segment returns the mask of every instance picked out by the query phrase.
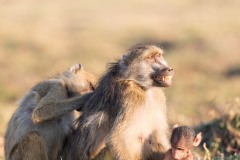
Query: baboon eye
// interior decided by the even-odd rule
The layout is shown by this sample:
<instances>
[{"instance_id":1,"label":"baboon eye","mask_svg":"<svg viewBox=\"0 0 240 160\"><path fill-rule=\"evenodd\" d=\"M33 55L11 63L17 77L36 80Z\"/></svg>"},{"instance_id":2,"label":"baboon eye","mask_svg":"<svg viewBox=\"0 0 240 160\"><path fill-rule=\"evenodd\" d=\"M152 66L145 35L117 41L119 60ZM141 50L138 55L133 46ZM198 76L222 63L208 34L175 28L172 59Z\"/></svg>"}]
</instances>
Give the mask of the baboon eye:
<instances>
[{"instance_id":1,"label":"baboon eye","mask_svg":"<svg viewBox=\"0 0 240 160\"><path fill-rule=\"evenodd\" d=\"M159 53L158 53L154 56L159 57L162 55Z\"/></svg>"},{"instance_id":2,"label":"baboon eye","mask_svg":"<svg viewBox=\"0 0 240 160\"><path fill-rule=\"evenodd\" d=\"M150 55L145 58L148 60L150 60L154 58L154 56L152 55Z\"/></svg>"}]
</instances>

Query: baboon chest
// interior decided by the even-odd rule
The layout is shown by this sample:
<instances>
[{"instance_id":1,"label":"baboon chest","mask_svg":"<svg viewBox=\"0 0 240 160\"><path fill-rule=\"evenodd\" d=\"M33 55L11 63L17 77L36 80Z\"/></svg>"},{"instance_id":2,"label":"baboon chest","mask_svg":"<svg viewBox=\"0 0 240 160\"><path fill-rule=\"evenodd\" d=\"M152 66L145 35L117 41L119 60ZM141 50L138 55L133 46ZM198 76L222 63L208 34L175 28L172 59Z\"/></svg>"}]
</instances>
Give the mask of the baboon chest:
<instances>
[{"instance_id":1,"label":"baboon chest","mask_svg":"<svg viewBox=\"0 0 240 160\"><path fill-rule=\"evenodd\" d=\"M138 150L144 146L148 146L152 148L151 146L156 145L158 144L157 139L157 133L165 133L167 126L166 113L165 98L161 90L160 91L153 89L146 92L146 98L145 102L141 105L137 107L136 111L134 113L131 117L130 121L126 130L125 135L126 136L128 140L132 141L131 146L132 144L131 148L135 148Z\"/></svg>"}]
</instances>

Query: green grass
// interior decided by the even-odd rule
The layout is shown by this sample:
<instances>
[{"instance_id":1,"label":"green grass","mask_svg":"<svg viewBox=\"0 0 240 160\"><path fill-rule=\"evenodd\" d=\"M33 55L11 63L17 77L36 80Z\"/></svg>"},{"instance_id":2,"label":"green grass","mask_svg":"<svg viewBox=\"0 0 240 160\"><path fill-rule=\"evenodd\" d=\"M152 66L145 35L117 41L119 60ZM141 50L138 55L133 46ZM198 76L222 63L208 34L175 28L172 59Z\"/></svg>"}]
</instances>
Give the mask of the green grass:
<instances>
[{"instance_id":1,"label":"green grass","mask_svg":"<svg viewBox=\"0 0 240 160\"><path fill-rule=\"evenodd\" d=\"M87 1L34 1L24 0L18 1L0 2L0 88L0 136L4 135L6 125L11 115L17 106L17 102L37 82L64 70L75 63L82 63L86 69L99 76L104 73L107 63L112 62L121 57L130 46L145 40L158 40L163 44L168 62L175 70L174 83L172 87L165 89L167 95L169 112L168 116L170 122L194 126L212 119L217 111L227 112L226 107L228 102L239 96L239 83L240 77L238 68L240 63L239 55L240 19L235 17L240 14L239 1L197 1L185 0L179 1L173 0L158 1L154 0L126 1L121 2L106 0L100 2L95 0ZM4 156L0 147L0 157ZM230 76L226 73L238 73Z\"/></svg>"}]
</instances>

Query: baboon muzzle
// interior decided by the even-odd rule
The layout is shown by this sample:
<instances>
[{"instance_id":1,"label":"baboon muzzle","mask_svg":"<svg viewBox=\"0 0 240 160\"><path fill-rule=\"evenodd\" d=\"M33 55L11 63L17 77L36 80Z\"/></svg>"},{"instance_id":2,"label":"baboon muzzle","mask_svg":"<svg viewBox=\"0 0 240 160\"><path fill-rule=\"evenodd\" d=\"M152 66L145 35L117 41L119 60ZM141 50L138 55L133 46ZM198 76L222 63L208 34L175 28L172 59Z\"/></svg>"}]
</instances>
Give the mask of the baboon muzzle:
<instances>
[{"instance_id":1,"label":"baboon muzzle","mask_svg":"<svg viewBox=\"0 0 240 160\"><path fill-rule=\"evenodd\" d=\"M154 81L158 83L157 84L161 86L162 87L169 87L172 83L172 78L174 74L174 69L172 68L164 68L164 69L157 71L153 76Z\"/></svg>"}]
</instances>

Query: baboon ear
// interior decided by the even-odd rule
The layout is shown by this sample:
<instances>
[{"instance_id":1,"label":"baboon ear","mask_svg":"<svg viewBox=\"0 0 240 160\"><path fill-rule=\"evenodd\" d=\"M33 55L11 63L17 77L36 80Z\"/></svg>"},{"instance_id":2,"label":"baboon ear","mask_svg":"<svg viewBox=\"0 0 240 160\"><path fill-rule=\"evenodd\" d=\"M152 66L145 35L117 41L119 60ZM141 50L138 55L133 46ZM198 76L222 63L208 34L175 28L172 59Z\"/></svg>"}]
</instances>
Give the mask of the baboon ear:
<instances>
[{"instance_id":1,"label":"baboon ear","mask_svg":"<svg viewBox=\"0 0 240 160\"><path fill-rule=\"evenodd\" d=\"M70 72L75 73L76 73L83 68L81 64L75 64L70 68Z\"/></svg>"},{"instance_id":2,"label":"baboon ear","mask_svg":"<svg viewBox=\"0 0 240 160\"><path fill-rule=\"evenodd\" d=\"M198 146L200 143L202 139L202 133L201 132L197 134L193 142L193 146Z\"/></svg>"},{"instance_id":3,"label":"baboon ear","mask_svg":"<svg viewBox=\"0 0 240 160\"><path fill-rule=\"evenodd\" d=\"M173 127L173 129L177 128L178 126L178 124L175 124Z\"/></svg>"}]
</instances>

